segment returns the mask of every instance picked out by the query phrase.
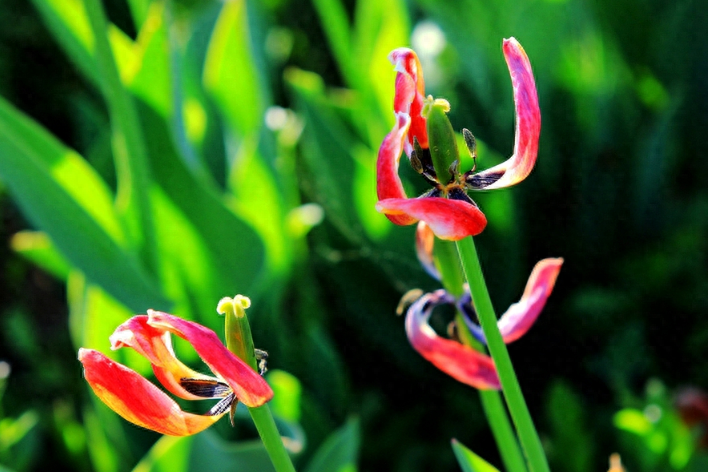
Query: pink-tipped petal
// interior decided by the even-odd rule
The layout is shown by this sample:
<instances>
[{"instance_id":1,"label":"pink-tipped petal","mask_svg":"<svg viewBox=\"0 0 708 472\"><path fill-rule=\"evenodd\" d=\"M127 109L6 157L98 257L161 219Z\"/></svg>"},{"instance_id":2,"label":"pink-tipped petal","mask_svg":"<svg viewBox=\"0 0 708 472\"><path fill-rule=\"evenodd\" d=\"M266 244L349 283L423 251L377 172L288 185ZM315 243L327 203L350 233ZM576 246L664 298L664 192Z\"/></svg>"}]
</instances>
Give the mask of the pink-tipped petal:
<instances>
[{"instance_id":1,"label":"pink-tipped petal","mask_svg":"<svg viewBox=\"0 0 708 472\"><path fill-rule=\"evenodd\" d=\"M110 337L111 346L113 350L123 347L131 347L150 361L157 379L172 393L181 398L192 400L200 400L205 398L193 394L184 389L180 383L180 379L218 380L213 377L204 375L189 368L176 358L172 345L170 332L153 327L148 324L148 315L139 315L131 318L118 327Z\"/></svg>"},{"instance_id":2,"label":"pink-tipped petal","mask_svg":"<svg viewBox=\"0 0 708 472\"><path fill-rule=\"evenodd\" d=\"M513 342L525 334L531 327L538 317L552 291L563 262L562 258L547 258L538 262L532 271L521 299L518 303L512 304L499 320L498 325L505 343Z\"/></svg>"},{"instance_id":3,"label":"pink-tipped petal","mask_svg":"<svg viewBox=\"0 0 708 472\"><path fill-rule=\"evenodd\" d=\"M377 194L379 200L394 198L401 199L407 198L402 184L398 174L399 163L405 136L408 131L410 124L410 117L404 113L396 113L396 124L392 130L385 138L379 150L377 162ZM387 215L390 221L399 225L408 225L412 224L417 220L406 215Z\"/></svg>"},{"instance_id":4,"label":"pink-tipped petal","mask_svg":"<svg viewBox=\"0 0 708 472\"><path fill-rule=\"evenodd\" d=\"M85 378L97 396L114 411L128 421L140 426L166 435L181 436L195 434L209 427L223 415L205 416L192 414L182 411L175 401L136 372L106 357L98 351L81 348L79 352L79 359L83 364Z\"/></svg>"},{"instance_id":5,"label":"pink-tipped petal","mask_svg":"<svg viewBox=\"0 0 708 472\"><path fill-rule=\"evenodd\" d=\"M397 48L389 54L389 60L394 64L397 74L395 86L394 109L395 113L402 112L407 114L411 117L412 123L404 147L406 153L409 157L413 148L413 140L416 136L420 145L423 149L428 147L428 142L426 126L426 120L421 114L425 98L425 92L423 74L420 62L415 52L407 48Z\"/></svg>"},{"instance_id":6,"label":"pink-tipped petal","mask_svg":"<svg viewBox=\"0 0 708 472\"><path fill-rule=\"evenodd\" d=\"M406 332L412 346L426 359L442 371L463 383L479 389L500 389L500 383L495 366L491 358L463 344L438 336L428 323L428 319L433 309L437 305L450 302L455 300L446 300L447 295L443 289L423 296L410 307L406 316Z\"/></svg>"},{"instance_id":7,"label":"pink-tipped petal","mask_svg":"<svg viewBox=\"0 0 708 472\"><path fill-rule=\"evenodd\" d=\"M272 398L273 392L265 380L243 361L230 352L222 343L213 331L199 324L185 320L169 314L152 310L148 310L149 323L152 327L168 331L188 341L211 370L225 381L232 389L239 401L250 407L261 406Z\"/></svg>"},{"instance_id":8,"label":"pink-tipped petal","mask_svg":"<svg viewBox=\"0 0 708 472\"><path fill-rule=\"evenodd\" d=\"M415 243L417 256L421 264L428 274L440 281L440 274L434 262L433 255L435 236L433 232L425 221L420 221L417 226L416 232Z\"/></svg>"},{"instance_id":9,"label":"pink-tipped petal","mask_svg":"<svg viewBox=\"0 0 708 472\"><path fill-rule=\"evenodd\" d=\"M474 236L482 232L487 222L486 217L477 207L467 202L439 197L424 197L413 199L400 199L392 198L379 201L376 206L377 210L389 216L407 215L415 221L420 220L425 221L436 236L441 239L456 241L468 236Z\"/></svg>"},{"instance_id":10,"label":"pink-tipped petal","mask_svg":"<svg viewBox=\"0 0 708 472\"><path fill-rule=\"evenodd\" d=\"M472 176L472 184L478 188L488 190L512 186L525 179L534 167L536 161L541 123L541 119L536 86L529 60L524 50L515 38L504 39L503 50L512 80L516 117L515 141L514 154L506 161L498 165ZM477 187L474 182L481 182ZM494 183L486 185L490 181Z\"/></svg>"}]
</instances>

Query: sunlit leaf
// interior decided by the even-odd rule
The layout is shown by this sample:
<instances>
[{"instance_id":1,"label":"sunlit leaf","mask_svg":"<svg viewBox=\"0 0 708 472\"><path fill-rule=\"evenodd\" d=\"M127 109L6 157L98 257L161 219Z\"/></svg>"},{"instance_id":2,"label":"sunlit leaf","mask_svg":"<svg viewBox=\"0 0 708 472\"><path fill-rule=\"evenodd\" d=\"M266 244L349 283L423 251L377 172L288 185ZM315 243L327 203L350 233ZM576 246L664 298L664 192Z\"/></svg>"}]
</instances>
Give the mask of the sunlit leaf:
<instances>
[{"instance_id":1,"label":"sunlit leaf","mask_svg":"<svg viewBox=\"0 0 708 472\"><path fill-rule=\"evenodd\" d=\"M13 235L10 242L12 249L20 254L60 280L65 281L68 277L71 268L68 262L54 246L46 233L37 231L22 231Z\"/></svg>"},{"instance_id":2,"label":"sunlit leaf","mask_svg":"<svg viewBox=\"0 0 708 472\"><path fill-rule=\"evenodd\" d=\"M464 472L499 472L498 469L493 466L453 438L452 443L452 447L458 462L463 471Z\"/></svg>"}]
</instances>

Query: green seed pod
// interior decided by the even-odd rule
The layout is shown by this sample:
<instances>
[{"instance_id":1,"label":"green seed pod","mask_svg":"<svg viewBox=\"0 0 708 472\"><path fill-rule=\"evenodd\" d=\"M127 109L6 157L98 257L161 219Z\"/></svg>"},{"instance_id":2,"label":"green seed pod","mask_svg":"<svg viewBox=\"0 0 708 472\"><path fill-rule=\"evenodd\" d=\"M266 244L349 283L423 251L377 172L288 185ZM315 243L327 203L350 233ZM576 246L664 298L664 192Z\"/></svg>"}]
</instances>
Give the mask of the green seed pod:
<instances>
[{"instance_id":1,"label":"green seed pod","mask_svg":"<svg viewBox=\"0 0 708 472\"><path fill-rule=\"evenodd\" d=\"M450 108L449 104L446 100L440 99L433 100L431 96L427 98L423 111L423 115L427 118L427 129L430 152L432 157L433 164L438 180L442 184L446 184L455 177L449 169L456 169L456 163L459 163L459 153L457 145L456 136L447 115Z\"/></svg>"}]
</instances>

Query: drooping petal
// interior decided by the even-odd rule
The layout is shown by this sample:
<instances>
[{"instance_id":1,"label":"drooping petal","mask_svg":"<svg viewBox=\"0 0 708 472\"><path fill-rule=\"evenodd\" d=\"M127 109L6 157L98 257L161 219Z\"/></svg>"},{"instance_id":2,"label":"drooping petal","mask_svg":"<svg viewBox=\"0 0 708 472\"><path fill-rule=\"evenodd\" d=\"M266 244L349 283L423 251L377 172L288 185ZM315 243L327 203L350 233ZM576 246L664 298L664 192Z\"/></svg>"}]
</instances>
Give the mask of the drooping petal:
<instances>
[{"instance_id":1,"label":"drooping petal","mask_svg":"<svg viewBox=\"0 0 708 472\"><path fill-rule=\"evenodd\" d=\"M498 325L505 343L513 342L525 334L537 319L553 289L563 262L563 258L547 258L538 262L532 271L521 299L518 303L512 304L499 320Z\"/></svg>"},{"instance_id":2,"label":"drooping petal","mask_svg":"<svg viewBox=\"0 0 708 472\"><path fill-rule=\"evenodd\" d=\"M423 296L410 307L406 316L406 332L412 346L426 359L442 371L463 383L479 389L500 389L500 383L495 366L491 358L461 343L438 336L428 323L428 319L434 307L441 304L454 303L454 299L443 290L439 290Z\"/></svg>"},{"instance_id":3,"label":"drooping petal","mask_svg":"<svg viewBox=\"0 0 708 472\"><path fill-rule=\"evenodd\" d=\"M488 190L511 186L525 179L534 167L537 154L541 123L540 112L536 87L530 63L524 50L517 40L512 37L503 41L503 50L511 77L514 96L516 119L514 154L506 161L496 166L468 177L468 182L472 188Z\"/></svg>"},{"instance_id":4,"label":"drooping petal","mask_svg":"<svg viewBox=\"0 0 708 472\"><path fill-rule=\"evenodd\" d=\"M175 401L154 385L134 371L113 361L97 351L81 348L78 356L84 367L85 378L97 396L114 411L128 421L159 433L174 436L184 436L198 433L215 423L223 414L210 416L204 415L197 415L182 411Z\"/></svg>"},{"instance_id":5,"label":"drooping petal","mask_svg":"<svg viewBox=\"0 0 708 472\"><path fill-rule=\"evenodd\" d=\"M148 315L139 315L131 318L117 328L110 337L111 346L113 350L126 346L134 349L150 361L157 379L172 393L181 398L192 400L204 399L204 397L195 395L184 389L180 381L186 379L217 380L213 377L204 375L191 369L176 358L172 347L171 334L163 329L156 328L148 324Z\"/></svg>"},{"instance_id":6,"label":"drooping petal","mask_svg":"<svg viewBox=\"0 0 708 472\"><path fill-rule=\"evenodd\" d=\"M420 220L425 221L436 236L442 239L456 241L468 236L474 236L482 232L487 222L486 217L476 206L465 201L455 200L439 197L423 197L414 199L404 199L392 198L379 201L376 206L377 210L389 216L407 215L415 221Z\"/></svg>"},{"instance_id":7,"label":"drooping petal","mask_svg":"<svg viewBox=\"0 0 708 472\"><path fill-rule=\"evenodd\" d=\"M511 305L498 321L498 326L504 342L508 344L522 337L531 327L537 319L551 293L563 262L563 258L547 258L538 262L532 272L520 301ZM471 320L474 315L469 294L466 294L458 303L458 307L464 312L467 326L475 338L486 345L486 339L480 326Z\"/></svg>"},{"instance_id":8,"label":"drooping petal","mask_svg":"<svg viewBox=\"0 0 708 472\"><path fill-rule=\"evenodd\" d=\"M417 226L416 232L415 243L417 256L421 264L429 275L438 280L440 280L440 274L434 263L433 254L434 243L435 235L428 225L425 221L420 221Z\"/></svg>"},{"instance_id":9,"label":"drooping petal","mask_svg":"<svg viewBox=\"0 0 708 472\"><path fill-rule=\"evenodd\" d=\"M398 48L390 53L389 60L394 64L397 74L395 87L394 108L395 113L403 112L411 116L411 126L404 147L406 154L410 157L415 137L422 148L428 148L428 141L426 127L426 120L421 114L425 97L425 91L423 73L420 62L415 52L408 48Z\"/></svg>"},{"instance_id":10,"label":"drooping petal","mask_svg":"<svg viewBox=\"0 0 708 472\"><path fill-rule=\"evenodd\" d=\"M402 184L398 174L399 163L403 144L405 137L410 125L410 117L404 113L396 113L396 124L392 130L385 138L379 150L377 162L377 194L379 200L394 198L406 199L406 195ZM406 215L387 215L390 221L399 225L407 225L412 224L417 220Z\"/></svg>"},{"instance_id":11,"label":"drooping petal","mask_svg":"<svg viewBox=\"0 0 708 472\"><path fill-rule=\"evenodd\" d=\"M261 406L272 398L273 392L267 382L244 362L229 351L222 343L213 331L199 324L185 320L169 314L148 309L149 325L155 328L168 331L188 341L211 370L225 381L232 389L239 401L250 407Z\"/></svg>"}]
</instances>

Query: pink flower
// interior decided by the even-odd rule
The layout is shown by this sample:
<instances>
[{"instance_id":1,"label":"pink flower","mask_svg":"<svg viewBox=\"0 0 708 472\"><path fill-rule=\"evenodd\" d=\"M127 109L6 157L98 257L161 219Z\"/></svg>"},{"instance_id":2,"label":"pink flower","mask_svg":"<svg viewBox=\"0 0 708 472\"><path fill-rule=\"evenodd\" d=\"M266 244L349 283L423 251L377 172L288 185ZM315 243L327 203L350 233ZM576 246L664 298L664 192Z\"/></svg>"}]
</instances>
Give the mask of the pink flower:
<instances>
[{"instance_id":1,"label":"pink flower","mask_svg":"<svg viewBox=\"0 0 708 472\"><path fill-rule=\"evenodd\" d=\"M136 372L110 359L98 351L83 348L79 350L79 359L83 364L85 378L97 396L114 411L130 422L162 434L182 436L198 433L214 423L230 409L234 401L240 401L250 407L260 406L272 398L273 392L264 379L244 362L226 349L214 332L206 327L163 312L149 310L147 315L134 316L118 327L110 338L112 350L125 346L131 347L150 361L156 377L168 391L181 398L191 400L215 398L221 400L203 416L182 411L178 404L160 389ZM201 374L189 368L176 358L172 346L170 332L188 341L214 373L215 377Z\"/></svg>"},{"instance_id":2,"label":"pink flower","mask_svg":"<svg viewBox=\"0 0 708 472\"><path fill-rule=\"evenodd\" d=\"M479 234L486 225L486 217L466 193L471 190L490 190L512 186L526 178L535 164L540 130L540 113L536 88L529 60L524 50L514 37L503 41L503 52L510 72L514 94L516 117L515 144L513 155L503 163L475 174L474 169L461 175L455 164L450 168L450 177L437 175L429 146L429 130L424 110L427 105L449 106L445 100L425 99L423 73L415 51L405 48L396 49L389 56L397 72L394 105L396 124L380 146L377 163L377 210L385 214L395 224L408 225L420 220L427 222L434 234L442 239L455 240ZM434 188L419 198L408 198L398 175L398 169L401 152L405 152L413 166ZM462 130L471 153L475 157L474 137L468 130Z\"/></svg>"}]
</instances>

